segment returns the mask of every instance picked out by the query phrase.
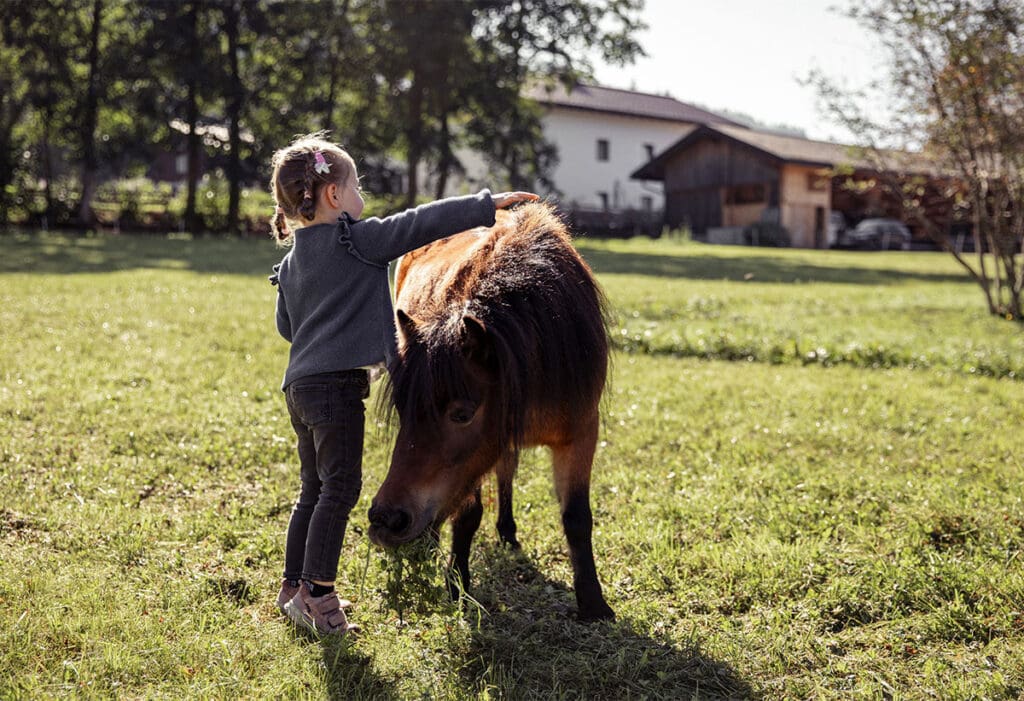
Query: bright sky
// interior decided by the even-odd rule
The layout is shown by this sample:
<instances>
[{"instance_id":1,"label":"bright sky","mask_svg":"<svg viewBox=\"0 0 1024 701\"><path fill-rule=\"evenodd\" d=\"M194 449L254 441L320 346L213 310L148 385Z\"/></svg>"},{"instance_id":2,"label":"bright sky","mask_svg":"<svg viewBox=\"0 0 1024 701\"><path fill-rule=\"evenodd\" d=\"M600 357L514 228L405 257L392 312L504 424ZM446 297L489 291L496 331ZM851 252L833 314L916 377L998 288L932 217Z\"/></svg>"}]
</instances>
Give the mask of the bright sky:
<instances>
[{"instance_id":1,"label":"bright sky","mask_svg":"<svg viewBox=\"0 0 1024 701\"><path fill-rule=\"evenodd\" d=\"M844 87L861 88L881 71L879 43L855 22L830 8L847 3L840 0L647 0L643 18L648 27L638 38L649 56L626 68L596 65L596 79L602 85L663 94L667 92L680 101L698 104L711 109L727 109L745 113L766 124L786 124L804 129L809 138L849 143L854 139L843 128L829 122L817 111L815 89L799 85L798 79L816 67Z\"/></svg>"}]
</instances>

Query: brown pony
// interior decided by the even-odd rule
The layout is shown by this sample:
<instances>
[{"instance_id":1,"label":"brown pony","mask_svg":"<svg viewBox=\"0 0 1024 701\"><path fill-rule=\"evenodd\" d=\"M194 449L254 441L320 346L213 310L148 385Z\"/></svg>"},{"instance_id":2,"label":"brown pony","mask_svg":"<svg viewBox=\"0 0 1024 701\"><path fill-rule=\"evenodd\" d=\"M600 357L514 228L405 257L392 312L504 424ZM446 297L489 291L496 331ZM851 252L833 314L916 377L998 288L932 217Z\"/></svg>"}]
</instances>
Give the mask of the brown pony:
<instances>
[{"instance_id":1,"label":"brown pony","mask_svg":"<svg viewBox=\"0 0 1024 701\"><path fill-rule=\"evenodd\" d=\"M466 589L469 584L468 550L483 515L479 484L490 471L497 472L499 492L498 532L505 543L518 548L512 510L512 480L521 447L544 445L552 449L555 486L570 552L580 620L615 617L603 597L594 564L589 486L599 426L599 404L608 369L608 338L604 299L589 269L573 247L564 225L547 204L528 204L514 210L498 212L496 226L467 231L414 251L403 258L396 273L396 301L400 352L390 371L389 395L401 424L388 473L369 510L371 540L388 547L412 540L429 528L436 532L446 518L452 518L452 563Z\"/></svg>"}]
</instances>

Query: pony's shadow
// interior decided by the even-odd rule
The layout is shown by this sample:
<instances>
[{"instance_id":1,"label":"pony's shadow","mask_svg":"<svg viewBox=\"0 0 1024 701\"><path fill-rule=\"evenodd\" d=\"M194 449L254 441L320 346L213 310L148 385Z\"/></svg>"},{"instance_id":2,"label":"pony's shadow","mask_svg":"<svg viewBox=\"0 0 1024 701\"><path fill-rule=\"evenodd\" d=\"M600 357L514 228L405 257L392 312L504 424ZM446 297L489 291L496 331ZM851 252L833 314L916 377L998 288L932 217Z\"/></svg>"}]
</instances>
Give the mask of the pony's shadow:
<instances>
[{"instance_id":1,"label":"pony's shadow","mask_svg":"<svg viewBox=\"0 0 1024 701\"><path fill-rule=\"evenodd\" d=\"M745 699L759 697L728 663L704 655L696 640L681 647L661 642L638 631L626 620L580 624L575 621L575 596L565 584L548 578L535 567L530 557L496 544L478 544L489 565L473 592L486 614L470 605L465 611L474 629L470 658L461 670L468 687L496 688L498 697L521 698L600 698Z\"/></svg>"}]
</instances>

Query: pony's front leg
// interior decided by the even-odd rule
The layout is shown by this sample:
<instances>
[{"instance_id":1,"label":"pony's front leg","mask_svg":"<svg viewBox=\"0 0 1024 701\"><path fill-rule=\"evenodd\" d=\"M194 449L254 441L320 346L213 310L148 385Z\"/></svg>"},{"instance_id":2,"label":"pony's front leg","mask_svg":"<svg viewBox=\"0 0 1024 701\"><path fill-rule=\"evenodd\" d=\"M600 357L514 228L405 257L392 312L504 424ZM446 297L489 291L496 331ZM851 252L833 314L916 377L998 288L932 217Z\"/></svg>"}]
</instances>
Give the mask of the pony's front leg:
<instances>
[{"instance_id":1,"label":"pony's front leg","mask_svg":"<svg viewBox=\"0 0 1024 701\"><path fill-rule=\"evenodd\" d=\"M521 547L516 537L517 529L513 513L513 479L517 466L517 454L511 450L507 455L502 458L495 467L498 489L498 508L497 529L500 539L512 549L518 551Z\"/></svg>"},{"instance_id":2,"label":"pony's front leg","mask_svg":"<svg viewBox=\"0 0 1024 701\"><path fill-rule=\"evenodd\" d=\"M581 622L602 619L614 619L614 613L604 599L596 571L592 545L593 518L589 502L590 478L597 437L597 417L590 427L570 443L553 448L553 462L556 491L560 502L562 523L567 538L574 575L574 586L578 607L578 617Z\"/></svg>"},{"instance_id":3,"label":"pony's front leg","mask_svg":"<svg viewBox=\"0 0 1024 701\"><path fill-rule=\"evenodd\" d=\"M459 575L462 591L468 591L470 582L469 561L469 553L472 540L481 522L483 511L480 488L477 487L461 509L452 519L452 545L450 566ZM449 581L449 591L453 600L459 597L459 588L455 581Z\"/></svg>"}]
</instances>

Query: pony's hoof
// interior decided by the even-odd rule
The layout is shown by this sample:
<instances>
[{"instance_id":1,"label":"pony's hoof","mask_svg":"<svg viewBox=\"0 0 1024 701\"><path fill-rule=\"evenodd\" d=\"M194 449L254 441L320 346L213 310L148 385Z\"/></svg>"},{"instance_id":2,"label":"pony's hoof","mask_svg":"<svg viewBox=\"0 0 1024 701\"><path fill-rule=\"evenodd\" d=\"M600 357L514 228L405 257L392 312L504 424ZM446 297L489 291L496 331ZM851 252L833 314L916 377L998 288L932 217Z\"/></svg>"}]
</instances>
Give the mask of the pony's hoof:
<instances>
[{"instance_id":1,"label":"pony's hoof","mask_svg":"<svg viewBox=\"0 0 1024 701\"><path fill-rule=\"evenodd\" d=\"M577 616L577 620L582 623L586 623L604 620L615 621L615 615L612 609L602 601L600 605L580 609Z\"/></svg>"},{"instance_id":2,"label":"pony's hoof","mask_svg":"<svg viewBox=\"0 0 1024 701\"><path fill-rule=\"evenodd\" d=\"M521 545L517 539L513 538L510 539L502 537L500 542L511 551L521 551L522 549Z\"/></svg>"}]
</instances>

